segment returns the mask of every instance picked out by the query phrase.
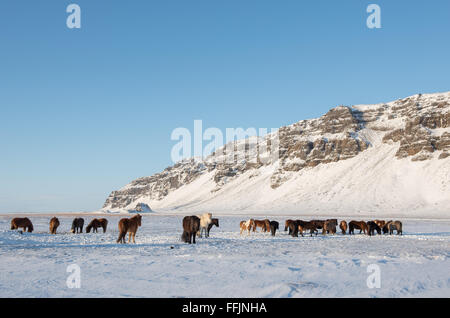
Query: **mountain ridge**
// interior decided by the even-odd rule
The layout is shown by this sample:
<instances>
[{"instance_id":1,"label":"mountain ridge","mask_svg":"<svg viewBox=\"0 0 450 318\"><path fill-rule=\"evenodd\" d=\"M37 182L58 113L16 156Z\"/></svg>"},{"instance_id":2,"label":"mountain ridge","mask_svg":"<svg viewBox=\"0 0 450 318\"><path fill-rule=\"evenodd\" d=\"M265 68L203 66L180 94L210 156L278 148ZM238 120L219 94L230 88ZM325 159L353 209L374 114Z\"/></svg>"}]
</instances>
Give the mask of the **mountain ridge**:
<instances>
[{"instance_id":1,"label":"mountain ridge","mask_svg":"<svg viewBox=\"0 0 450 318\"><path fill-rule=\"evenodd\" d=\"M345 211L373 211L379 210L403 213L438 214L447 213L450 200L450 92L429 94L418 94L386 103L335 107L319 118L303 120L284 127L263 137L252 137L234 142L233 152L228 153L229 148L221 148L203 160L189 159L179 162L152 176L136 179L121 189L110 194L103 207L104 211L126 210L142 202L154 209L193 211L219 210L228 211L273 210L280 211L321 211L329 213L341 213ZM367 176L371 176L373 182L366 182ZM224 160L231 155L233 160Z\"/></svg>"}]
</instances>

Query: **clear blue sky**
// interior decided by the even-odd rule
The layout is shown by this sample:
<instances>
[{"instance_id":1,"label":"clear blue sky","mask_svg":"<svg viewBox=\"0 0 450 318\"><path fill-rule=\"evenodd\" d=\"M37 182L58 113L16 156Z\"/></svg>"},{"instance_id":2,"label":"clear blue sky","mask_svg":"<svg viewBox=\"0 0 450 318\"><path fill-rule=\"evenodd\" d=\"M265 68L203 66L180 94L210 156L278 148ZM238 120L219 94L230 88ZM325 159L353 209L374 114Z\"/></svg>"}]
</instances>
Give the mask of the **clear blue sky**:
<instances>
[{"instance_id":1,"label":"clear blue sky","mask_svg":"<svg viewBox=\"0 0 450 318\"><path fill-rule=\"evenodd\" d=\"M194 119L202 119L204 127L268 127L278 127L304 119L318 117L334 106L388 101L414 94L450 90L450 1L391 1L212 0L108 1L79 0L67 1L1 0L0 8L0 212L57 211L93 210L100 208L109 193L136 178L158 172L171 164L170 151L175 142L170 140L171 131L177 127L192 128ZM82 29L73 31L66 27L66 6L76 2L82 9ZM366 28L366 8L371 2L381 6L382 29L374 30Z\"/></svg>"}]
</instances>

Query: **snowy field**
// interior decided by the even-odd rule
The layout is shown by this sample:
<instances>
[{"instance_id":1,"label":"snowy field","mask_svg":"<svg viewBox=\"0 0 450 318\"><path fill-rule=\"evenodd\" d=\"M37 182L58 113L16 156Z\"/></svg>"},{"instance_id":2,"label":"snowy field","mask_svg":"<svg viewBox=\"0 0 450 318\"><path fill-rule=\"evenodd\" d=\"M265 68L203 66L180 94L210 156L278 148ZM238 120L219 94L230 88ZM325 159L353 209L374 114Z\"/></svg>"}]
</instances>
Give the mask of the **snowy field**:
<instances>
[{"instance_id":1,"label":"snowy field","mask_svg":"<svg viewBox=\"0 0 450 318\"><path fill-rule=\"evenodd\" d=\"M241 216L218 216L221 227L212 229L210 238L199 239L196 245L183 244L180 240L182 216L144 215L142 227L138 230L135 245L120 245L115 243L118 235L117 224L119 216L107 216L110 225L106 233L73 235L69 232L73 216L59 216L61 223L56 236L48 234L49 216L31 216L36 232L22 234L9 230L11 216L0 216L0 297L450 297L450 221L403 220L404 236L388 236L342 235L292 238L283 231L285 217L269 218L280 222L280 231L275 238L263 233L239 236L239 222L248 218ZM81 289L69 289L65 282L70 274L65 271L70 264L79 264L81 271ZM367 267L372 264L379 265L381 288L367 288L367 279L372 273L367 273ZM85 216L85 225L93 216Z\"/></svg>"}]
</instances>

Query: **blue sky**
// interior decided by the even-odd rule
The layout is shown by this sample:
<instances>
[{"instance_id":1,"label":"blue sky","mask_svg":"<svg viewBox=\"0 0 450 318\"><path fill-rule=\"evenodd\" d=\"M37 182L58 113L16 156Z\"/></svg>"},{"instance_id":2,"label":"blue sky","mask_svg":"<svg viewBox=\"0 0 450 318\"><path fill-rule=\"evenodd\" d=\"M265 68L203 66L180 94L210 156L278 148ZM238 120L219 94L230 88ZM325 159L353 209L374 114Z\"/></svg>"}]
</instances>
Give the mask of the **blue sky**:
<instances>
[{"instance_id":1,"label":"blue sky","mask_svg":"<svg viewBox=\"0 0 450 318\"><path fill-rule=\"evenodd\" d=\"M271 128L322 115L333 106L383 102L415 94L450 90L450 4L449 0L419 1L372 1L226 0L102 1L98 0L48 1L2 0L0 4L0 212L63 211L86 211L100 208L109 193L136 178L158 172L171 164L170 151L175 142L170 140L170 133L177 127L193 128L194 119L202 119L204 127L239 127ZM81 30L71 30L66 27L66 6L76 2L81 8ZM366 7L374 2L381 7L382 29L366 28Z\"/></svg>"}]
</instances>

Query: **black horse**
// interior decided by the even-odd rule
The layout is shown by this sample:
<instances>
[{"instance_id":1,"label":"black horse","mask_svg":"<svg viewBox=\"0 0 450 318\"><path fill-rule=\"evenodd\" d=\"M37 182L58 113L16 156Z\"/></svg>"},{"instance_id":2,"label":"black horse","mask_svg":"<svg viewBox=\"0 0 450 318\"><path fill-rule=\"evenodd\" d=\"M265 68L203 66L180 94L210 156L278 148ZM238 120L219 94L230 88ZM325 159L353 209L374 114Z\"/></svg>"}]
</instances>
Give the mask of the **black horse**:
<instances>
[{"instance_id":1,"label":"black horse","mask_svg":"<svg viewBox=\"0 0 450 318\"><path fill-rule=\"evenodd\" d=\"M83 233L84 219L82 218L75 218L72 223L71 232L74 233Z\"/></svg>"},{"instance_id":2,"label":"black horse","mask_svg":"<svg viewBox=\"0 0 450 318\"><path fill-rule=\"evenodd\" d=\"M191 244L192 243L196 243L195 239L198 231L199 231L200 227L200 220L201 219L196 216L187 216L183 218L183 232L181 238L183 242Z\"/></svg>"},{"instance_id":3,"label":"black horse","mask_svg":"<svg viewBox=\"0 0 450 318\"><path fill-rule=\"evenodd\" d=\"M209 235L211 228L215 225L217 227L219 227L219 219L215 218L211 218L212 222L208 225L206 237L209 237Z\"/></svg>"},{"instance_id":4,"label":"black horse","mask_svg":"<svg viewBox=\"0 0 450 318\"><path fill-rule=\"evenodd\" d=\"M371 221L369 221L368 223L367 221L368 231L368 235L371 236L375 234L375 229L380 236L381 233L381 229L375 222Z\"/></svg>"},{"instance_id":5,"label":"black horse","mask_svg":"<svg viewBox=\"0 0 450 318\"><path fill-rule=\"evenodd\" d=\"M270 221L270 227L271 235L274 236L275 236L276 232L279 228L279 223L276 221Z\"/></svg>"}]
</instances>

